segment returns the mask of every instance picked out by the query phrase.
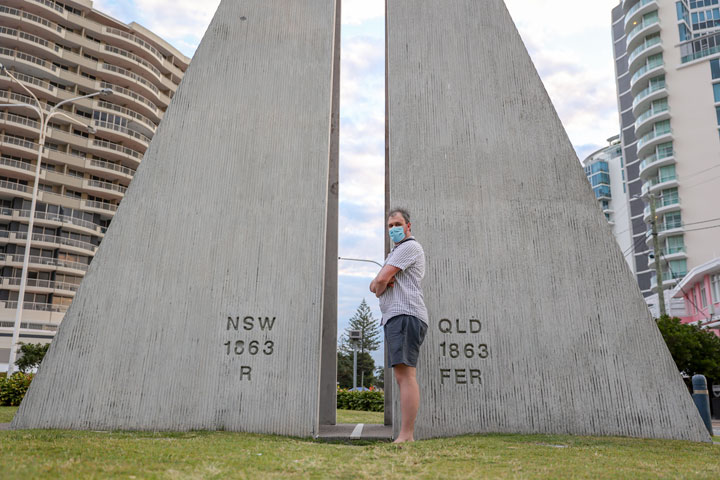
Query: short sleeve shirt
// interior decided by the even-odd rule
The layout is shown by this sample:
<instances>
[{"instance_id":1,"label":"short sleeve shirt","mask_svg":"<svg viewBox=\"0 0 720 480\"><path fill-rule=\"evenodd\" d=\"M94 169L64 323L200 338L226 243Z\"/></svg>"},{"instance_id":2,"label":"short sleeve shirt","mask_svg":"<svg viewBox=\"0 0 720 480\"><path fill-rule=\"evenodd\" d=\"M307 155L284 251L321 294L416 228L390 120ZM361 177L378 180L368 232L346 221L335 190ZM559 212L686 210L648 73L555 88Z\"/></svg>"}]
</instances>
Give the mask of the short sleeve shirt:
<instances>
[{"instance_id":1,"label":"short sleeve shirt","mask_svg":"<svg viewBox=\"0 0 720 480\"><path fill-rule=\"evenodd\" d=\"M388 320L398 315L411 315L428 324L428 314L424 301L421 283L425 273L425 256L422 246L411 236L406 240L396 245L391 251L385 261L385 265L392 265L402 270L395 275L395 287L389 287L379 298L380 307L382 314L382 325L386 324Z\"/></svg>"}]
</instances>

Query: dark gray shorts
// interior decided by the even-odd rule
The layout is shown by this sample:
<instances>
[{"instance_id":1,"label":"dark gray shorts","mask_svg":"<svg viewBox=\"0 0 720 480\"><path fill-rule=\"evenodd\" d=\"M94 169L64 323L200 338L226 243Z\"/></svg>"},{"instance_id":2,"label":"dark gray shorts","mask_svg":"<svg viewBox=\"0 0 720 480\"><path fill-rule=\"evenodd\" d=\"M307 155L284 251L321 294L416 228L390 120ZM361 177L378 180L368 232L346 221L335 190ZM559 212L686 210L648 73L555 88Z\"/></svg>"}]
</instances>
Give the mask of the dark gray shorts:
<instances>
[{"instance_id":1,"label":"dark gray shorts","mask_svg":"<svg viewBox=\"0 0 720 480\"><path fill-rule=\"evenodd\" d=\"M416 367L420 347L424 340L427 329L427 325L416 317L408 315L398 315L390 319L384 326L385 340L388 351L388 362L393 367L400 364L404 364L412 367Z\"/></svg>"}]
</instances>

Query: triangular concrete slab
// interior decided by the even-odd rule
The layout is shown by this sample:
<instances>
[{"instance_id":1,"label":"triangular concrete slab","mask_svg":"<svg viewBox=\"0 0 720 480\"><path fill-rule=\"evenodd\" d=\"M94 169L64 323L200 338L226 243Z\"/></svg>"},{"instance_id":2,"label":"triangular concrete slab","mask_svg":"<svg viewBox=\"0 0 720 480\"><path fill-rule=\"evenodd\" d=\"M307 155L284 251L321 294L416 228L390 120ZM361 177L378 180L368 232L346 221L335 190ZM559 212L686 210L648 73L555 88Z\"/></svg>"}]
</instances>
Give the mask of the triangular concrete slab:
<instances>
[{"instance_id":1,"label":"triangular concrete slab","mask_svg":"<svg viewBox=\"0 0 720 480\"><path fill-rule=\"evenodd\" d=\"M318 432L319 390L322 320L325 298L326 235L335 236L332 216L337 207L336 165L337 135L337 63L339 43L336 0L223 0L59 331L13 423L14 428L121 429L154 430L228 430L310 436ZM331 328L331 358L335 359L335 335ZM325 310L335 312L334 303Z\"/></svg>"},{"instance_id":2,"label":"triangular concrete slab","mask_svg":"<svg viewBox=\"0 0 720 480\"><path fill-rule=\"evenodd\" d=\"M707 441L711 440L604 218L561 123L502 0L395 0L388 2L388 86L390 203L411 210L415 236L425 248L428 272L423 286L432 322L417 365L422 397L415 438L489 432L632 436ZM401 416L396 402L394 424L397 433Z\"/></svg>"}]
</instances>

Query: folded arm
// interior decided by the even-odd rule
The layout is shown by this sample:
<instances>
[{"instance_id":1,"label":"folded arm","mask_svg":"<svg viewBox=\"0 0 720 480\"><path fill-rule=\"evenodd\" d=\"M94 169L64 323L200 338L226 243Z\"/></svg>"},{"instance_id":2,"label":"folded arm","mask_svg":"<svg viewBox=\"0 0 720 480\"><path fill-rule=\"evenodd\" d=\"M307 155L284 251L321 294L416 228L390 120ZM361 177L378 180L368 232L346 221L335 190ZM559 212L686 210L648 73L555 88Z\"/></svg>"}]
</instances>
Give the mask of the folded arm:
<instances>
[{"instance_id":1,"label":"folded arm","mask_svg":"<svg viewBox=\"0 0 720 480\"><path fill-rule=\"evenodd\" d=\"M393 286L395 279L395 275L402 270L401 269L391 265L385 265L371 283L370 286L370 291L379 297L387 290L388 286Z\"/></svg>"}]
</instances>

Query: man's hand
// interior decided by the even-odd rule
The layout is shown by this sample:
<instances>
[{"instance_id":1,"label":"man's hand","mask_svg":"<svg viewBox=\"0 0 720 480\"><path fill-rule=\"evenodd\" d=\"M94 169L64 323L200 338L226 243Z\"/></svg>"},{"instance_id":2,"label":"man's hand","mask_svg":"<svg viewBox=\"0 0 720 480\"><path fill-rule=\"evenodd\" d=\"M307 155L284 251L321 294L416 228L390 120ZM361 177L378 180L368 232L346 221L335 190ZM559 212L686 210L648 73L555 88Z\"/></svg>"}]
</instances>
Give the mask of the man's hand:
<instances>
[{"instance_id":1,"label":"man's hand","mask_svg":"<svg viewBox=\"0 0 720 480\"><path fill-rule=\"evenodd\" d=\"M395 282L395 276L400 270L399 268L391 265L385 265L378 274L374 280L370 283L370 291L375 294L379 298L386 291L388 287L393 287Z\"/></svg>"}]
</instances>

